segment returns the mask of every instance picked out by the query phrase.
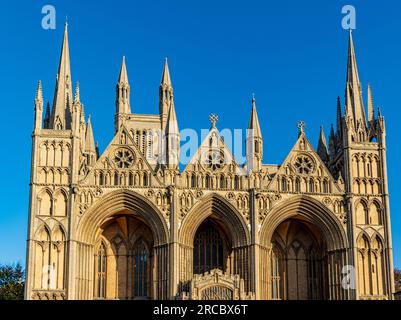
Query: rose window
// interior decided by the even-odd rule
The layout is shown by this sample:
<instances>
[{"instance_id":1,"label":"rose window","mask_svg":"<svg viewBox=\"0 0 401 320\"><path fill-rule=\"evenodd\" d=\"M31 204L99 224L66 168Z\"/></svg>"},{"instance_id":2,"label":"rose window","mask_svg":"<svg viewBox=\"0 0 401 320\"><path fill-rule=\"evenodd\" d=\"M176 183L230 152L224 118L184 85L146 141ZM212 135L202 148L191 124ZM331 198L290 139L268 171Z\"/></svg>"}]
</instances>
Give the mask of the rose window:
<instances>
[{"instance_id":1,"label":"rose window","mask_svg":"<svg viewBox=\"0 0 401 320\"><path fill-rule=\"evenodd\" d=\"M133 164L134 160L134 156L131 151L127 150L120 150L115 153L114 161L115 163L118 168L128 168Z\"/></svg>"},{"instance_id":2,"label":"rose window","mask_svg":"<svg viewBox=\"0 0 401 320\"><path fill-rule=\"evenodd\" d=\"M221 169L224 165L224 155L222 152L218 151L211 151L207 156L205 160L206 160L206 163L207 167L213 171Z\"/></svg>"},{"instance_id":3,"label":"rose window","mask_svg":"<svg viewBox=\"0 0 401 320\"><path fill-rule=\"evenodd\" d=\"M301 155L296 158L294 165L296 169L299 174L309 174L313 172L314 165L313 164L312 160L307 156Z\"/></svg>"}]
</instances>

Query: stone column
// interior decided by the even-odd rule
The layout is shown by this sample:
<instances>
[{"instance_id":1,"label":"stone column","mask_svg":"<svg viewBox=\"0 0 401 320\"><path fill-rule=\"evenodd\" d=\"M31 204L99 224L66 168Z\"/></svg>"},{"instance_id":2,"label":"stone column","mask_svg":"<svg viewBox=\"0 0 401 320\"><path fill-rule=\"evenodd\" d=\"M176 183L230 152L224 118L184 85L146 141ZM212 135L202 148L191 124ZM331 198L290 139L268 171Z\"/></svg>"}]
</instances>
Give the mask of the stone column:
<instances>
[{"instance_id":1,"label":"stone column","mask_svg":"<svg viewBox=\"0 0 401 320\"><path fill-rule=\"evenodd\" d=\"M178 214L179 214L177 206L178 204L177 194L176 190L174 186L169 186L168 190L169 194L170 206L170 225L169 258L168 257L169 263L168 265L169 269L168 273L169 277L169 281L168 286L169 287L168 296L171 299L175 299L178 291L179 281L179 254L178 231Z\"/></svg>"},{"instance_id":2,"label":"stone column","mask_svg":"<svg viewBox=\"0 0 401 320\"><path fill-rule=\"evenodd\" d=\"M250 288L255 294L256 299L261 299L261 288L260 265L260 259L259 236L259 223L258 219L257 196L257 189L250 189L250 225L251 237L249 261L249 268L251 284Z\"/></svg>"}]
</instances>

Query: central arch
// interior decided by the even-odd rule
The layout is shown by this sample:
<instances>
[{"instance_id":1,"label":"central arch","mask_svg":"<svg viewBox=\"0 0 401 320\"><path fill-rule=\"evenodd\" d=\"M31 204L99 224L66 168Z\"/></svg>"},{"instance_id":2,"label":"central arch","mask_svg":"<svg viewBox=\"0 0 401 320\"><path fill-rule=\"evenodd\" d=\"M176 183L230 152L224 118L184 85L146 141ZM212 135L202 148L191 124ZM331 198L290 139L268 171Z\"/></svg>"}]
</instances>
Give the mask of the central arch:
<instances>
[{"instance_id":1,"label":"central arch","mask_svg":"<svg viewBox=\"0 0 401 320\"><path fill-rule=\"evenodd\" d=\"M248 245L250 237L248 228L244 218L237 210L237 209L221 196L215 193L207 196L202 199L191 209L182 222L179 234L180 243L189 246L193 246L193 242L195 237L195 234L202 222L203 222L210 217L218 221L227 228L227 232L231 235L235 235L233 238L233 246L236 247Z\"/></svg>"},{"instance_id":2,"label":"central arch","mask_svg":"<svg viewBox=\"0 0 401 320\"><path fill-rule=\"evenodd\" d=\"M262 269L261 296L265 299L344 299L348 298L348 292L341 287L342 273L342 267L347 264L348 258L346 233L341 221L327 208L315 199L305 196L297 196L272 209L261 226L260 235Z\"/></svg>"},{"instance_id":3,"label":"central arch","mask_svg":"<svg viewBox=\"0 0 401 320\"><path fill-rule=\"evenodd\" d=\"M220 195L214 193L205 197L196 204L186 216L183 221L179 230L180 256L183 257L183 263L180 265L182 290L188 289L185 285L197 274L202 274L205 272L210 272L214 269L220 269L222 272L233 275L238 275L244 280L245 288L248 288L249 274L249 270L248 261L250 236L246 220L236 209L236 208Z\"/></svg>"}]
</instances>

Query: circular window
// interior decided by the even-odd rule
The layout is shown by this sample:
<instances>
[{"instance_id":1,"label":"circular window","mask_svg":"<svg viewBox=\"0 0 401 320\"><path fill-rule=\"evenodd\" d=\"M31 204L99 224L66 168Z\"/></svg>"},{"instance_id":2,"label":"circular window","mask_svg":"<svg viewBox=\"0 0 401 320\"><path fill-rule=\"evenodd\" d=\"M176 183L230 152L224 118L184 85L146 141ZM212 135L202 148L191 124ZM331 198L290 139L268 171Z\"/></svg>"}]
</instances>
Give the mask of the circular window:
<instances>
[{"instance_id":1,"label":"circular window","mask_svg":"<svg viewBox=\"0 0 401 320\"><path fill-rule=\"evenodd\" d=\"M299 174L308 174L312 173L314 168L313 161L308 156L304 155L301 155L296 158L294 165L296 169Z\"/></svg>"},{"instance_id":2,"label":"circular window","mask_svg":"<svg viewBox=\"0 0 401 320\"><path fill-rule=\"evenodd\" d=\"M123 150L118 150L115 154L114 161L117 167L122 169L124 168L128 168L133 165L134 160L134 156L132 152L129 150L125 149Z\"/></svg>"},{"instance_id":3,"label":"circular window","mask_svg":"<svg viewBox=\"0 0 401 320\"><path fill-rule=\"evenodd\" d=\"M205 161L206 167L213 171L219 170L219 169L223 168L224 164L224 153L219 150L211 150L207 155Z\"/></svg>"}]
</instances>

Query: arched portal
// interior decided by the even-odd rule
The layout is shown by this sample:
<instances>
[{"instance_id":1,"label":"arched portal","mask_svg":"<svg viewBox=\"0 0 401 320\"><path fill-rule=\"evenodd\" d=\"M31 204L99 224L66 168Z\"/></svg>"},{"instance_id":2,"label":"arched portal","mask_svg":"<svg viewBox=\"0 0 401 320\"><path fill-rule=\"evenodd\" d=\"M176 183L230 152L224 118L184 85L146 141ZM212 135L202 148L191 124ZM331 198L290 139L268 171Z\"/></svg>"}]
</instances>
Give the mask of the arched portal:
<instances>
[{"instance_id":1,"label":"arched portal","mask_svg":"<svg viewBox=\"0 0 401 320\"><path fill-rule=\"evenodd\" d=\"M153 297L151 287L154 265L154 242L152 233L146 223L137 218L126 215L117 215L101 227L102 231L99 237L95 262L97 271L95 275L95 298L100 299L149 299Z\"/></svg>"},{"instance_id":2,"label":"arched portal","mask_svg":"<svg viewBox=\"0 0 401 320\"><path fill-rule=\"evenodd\" d=\"M154 205L138 193L128 190L119 190L110 193L95 202L93 206L85 212L78 224L77 233L78 242L76 250L78 258L76 272L77 286L76 299L166 299L168 287L167 279L168 265L168 230L165 218Z\"/></svg>"},{"instance_id":3,"label":"arched portal","mask_svg":"<svg viewBox=\"0 0 401 320\"><path fill-rule=\"evenodd\" d=\"M259 285L262 299L346 299L350 297L349 289L342 287L343 267L348 265L347 239L345 231L345 226L334 214L318 201L306 196L300 196L284 202L271 211L261 226L260 235L261 249L260 253L261 265L261 281Z\"/></svg>"},{"instance_id":4,"label":"arched portal","mask_svg":"<svg viewBox=\"0 0 401 320\"><path fill-rule=\"evenodd\" d=\"M270 268L269 272L270 282L270 287L269 289L272 299L304 300L319 299L323 299L327 293L327 283L324 279L327 272L326 246L324 237L319 229L315 226L301 219L291 218L281 223L276 229L273 235L272 242L272 252L270 258Z\"/></svg>"},{"instance_id":5,"label":"arched portal","mask_svg":"<svg viewBox=\"0 0 401 320\"><path fill-rule=\"evenodd\" d=\"M244 218L233 206L222 197L216 194L212 194L202 199L197 205L196 204L186 216L182 222L179 232L181 264L180 265L180 277L181 291L185 291L189 290L188 285L195 275L203 274L206 272L210 272L216 269L230 275L237 275L245 282L245 289L248 289L250 277L249 272L249 231Z\"/></svg>"}]
</instances>

